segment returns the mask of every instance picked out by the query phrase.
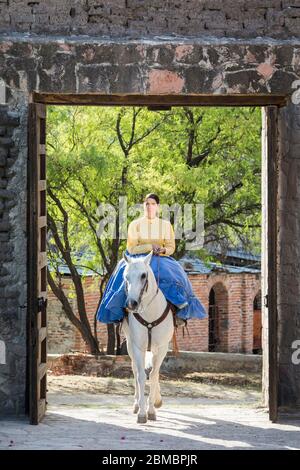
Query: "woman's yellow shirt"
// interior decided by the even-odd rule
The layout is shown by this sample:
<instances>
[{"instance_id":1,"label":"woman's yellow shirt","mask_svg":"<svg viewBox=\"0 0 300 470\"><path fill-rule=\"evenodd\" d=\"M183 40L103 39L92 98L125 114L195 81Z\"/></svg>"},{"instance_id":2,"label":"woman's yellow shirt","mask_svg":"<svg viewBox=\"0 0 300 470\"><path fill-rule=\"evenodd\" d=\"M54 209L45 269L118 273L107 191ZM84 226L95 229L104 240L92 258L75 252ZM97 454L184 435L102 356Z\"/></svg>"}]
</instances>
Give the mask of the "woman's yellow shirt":
<instances>
[{"instance_id":1,"label":"woman's yellow shirt","mask_svg":"<svg viewBox=\"0 0 300 470\"><path fill-rule=\"evenodd\" d=\"M165 255L172 255L175 250L175 234L171 223L167 220L156 217L152 219L144 216L132 221L128 226L127 249L130 254L134 254L150 252L152 249L152 244L156 244L161 247L165 247L166 251Z\"/></svg>"}]
</instances>

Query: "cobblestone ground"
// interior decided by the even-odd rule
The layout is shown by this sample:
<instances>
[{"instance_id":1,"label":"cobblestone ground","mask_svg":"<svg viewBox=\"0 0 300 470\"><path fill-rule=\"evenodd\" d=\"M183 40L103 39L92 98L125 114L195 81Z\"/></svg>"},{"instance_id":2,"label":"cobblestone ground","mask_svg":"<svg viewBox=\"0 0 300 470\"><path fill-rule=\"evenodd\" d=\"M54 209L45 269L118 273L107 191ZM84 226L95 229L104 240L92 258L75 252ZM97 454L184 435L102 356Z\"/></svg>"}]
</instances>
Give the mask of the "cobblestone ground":
<instances>
[{"instance_id":1,"label":"cobblestone ground","mask_svg":"<svg viewBox=\"0 0 300 470\"><path fill-rule=\"evenodd\" d=\"M136 416L132 414L132 380L84 377L49 377L48 410L43 422L38 426L30 426L27 421L4 420L0 421L0 449L102 449L106 450L139 449L148 450L239 449L300 449L300 419L290 418L275 424L269 422L267 412L260 404L260 394L258 390L216 385L175 382L168 381L162 382L163 406L157 413L157 421L141 425L136 423Z\"/></svg>"}]
</instances>

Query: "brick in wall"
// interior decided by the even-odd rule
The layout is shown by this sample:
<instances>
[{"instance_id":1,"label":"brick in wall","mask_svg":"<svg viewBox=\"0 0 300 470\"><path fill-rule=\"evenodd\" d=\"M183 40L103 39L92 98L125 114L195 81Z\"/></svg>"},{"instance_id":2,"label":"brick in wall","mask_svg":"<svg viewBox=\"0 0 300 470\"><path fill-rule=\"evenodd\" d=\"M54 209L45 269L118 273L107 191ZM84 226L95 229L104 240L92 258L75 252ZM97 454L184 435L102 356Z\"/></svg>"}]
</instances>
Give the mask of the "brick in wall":
<instances>
[{"instance_id":1,"label":"brick in wall","mask_svg":"<svg viewBox=\"0 0 300 470\"><path fill-rule=\"evenodd\" d=\"M188 0L181 2L174 0L167 1L155 0L107 0L103 2L95 0L38 0L33 2L20 0L1 0L0 5L0 32L27 32L31 33L106 35L110 37L124 36L134 38L144 36L167 35L183 35L188 37L205 36L252 38L258 35L284 39L300 36L299 4L297 0L284 1L278 0L261 1L231 0Z\"/></svg>"}]
</instances>

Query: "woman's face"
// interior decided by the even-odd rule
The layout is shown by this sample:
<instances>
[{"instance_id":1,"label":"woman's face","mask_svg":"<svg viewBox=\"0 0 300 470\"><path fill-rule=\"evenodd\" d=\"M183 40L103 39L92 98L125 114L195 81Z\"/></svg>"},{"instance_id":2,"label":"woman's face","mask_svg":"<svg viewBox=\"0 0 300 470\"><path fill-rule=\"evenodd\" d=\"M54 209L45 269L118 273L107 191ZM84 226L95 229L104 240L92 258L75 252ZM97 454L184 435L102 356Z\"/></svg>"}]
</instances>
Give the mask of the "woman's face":
<instances>
[{"instance_id":1,"label":"woman's face","mask_svg":"<svg viewBox=\"0 0 300 470\"><path fill-rule=\"evenodd\" d=\"M156 200L151 198L147 198L144 204L145 215L149 218L154 218L156 215L158 211L159 206L156 201Z\"/></svg>"}]
</instances>

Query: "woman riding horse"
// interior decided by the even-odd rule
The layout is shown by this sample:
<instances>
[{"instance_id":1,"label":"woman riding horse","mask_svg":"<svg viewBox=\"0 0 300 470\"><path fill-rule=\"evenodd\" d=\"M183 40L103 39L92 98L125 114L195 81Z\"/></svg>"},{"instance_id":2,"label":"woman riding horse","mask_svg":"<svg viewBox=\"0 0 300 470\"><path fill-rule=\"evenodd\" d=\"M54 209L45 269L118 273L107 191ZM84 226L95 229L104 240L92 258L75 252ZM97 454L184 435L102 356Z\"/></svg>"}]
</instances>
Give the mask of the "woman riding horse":
<instances>
[{"instance_id":1,"label":"woman riding horse","mask_svg":"<svg viewBox=\"0 0 300 470\"><path fill-rule=\"evenodd\" d=\"M159 212L159 197L153 193L148 193L144 200L144 216L134 220L130 223L128 229L127 248L125 252L126 256L136 257L144 256L153 250L153 255L150 264L159 287L167 300L176 307L177 325L191 318L203 318L207 316L205 308L193 292L191 284L186 273L178 261L171 256L175 250L175 237L173 228L170 222L157 216ZM123 274L127 262L123 257L117 265L108 282L97 312L97 319L104 323L118 323L124 319L124 307L126 307L126 292Z\"/></svg>"}]
</instances>

